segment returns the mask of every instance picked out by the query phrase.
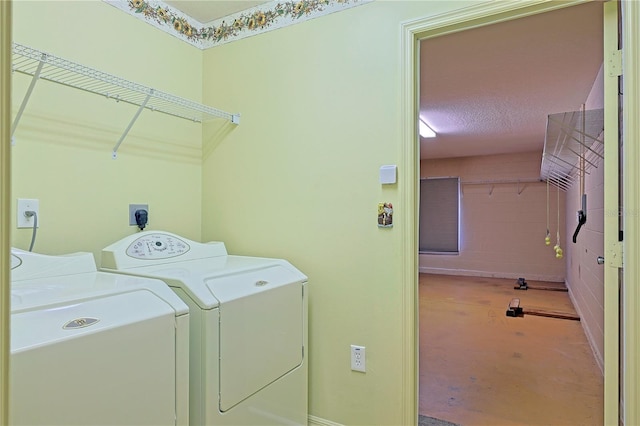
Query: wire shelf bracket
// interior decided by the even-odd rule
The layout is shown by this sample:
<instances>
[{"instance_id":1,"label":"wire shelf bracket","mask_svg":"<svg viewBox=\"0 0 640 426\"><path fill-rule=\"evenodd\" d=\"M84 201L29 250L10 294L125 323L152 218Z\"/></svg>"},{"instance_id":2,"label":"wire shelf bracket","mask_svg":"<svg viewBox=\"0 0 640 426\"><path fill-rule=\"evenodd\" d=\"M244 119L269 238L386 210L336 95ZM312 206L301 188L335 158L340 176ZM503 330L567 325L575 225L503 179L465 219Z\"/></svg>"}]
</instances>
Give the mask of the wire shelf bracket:
<instances>
[{"instance_id":1,"label":"wire shelf bracket","mask_svg":"<svg viewBox=\"0 0 640 426\"><path fill-rule=\"evenodd\" d=\"M31 76L31 81L11 128L12 145L15 143L14 134L38 80L45 80L91 93L139 107L134 116L115 145L111 157L116 158L118 149L144 109L158 112L197 123L201 123L215 119L224 119L236 125L240 124L240 113L233 114L133 82L70 61L14 42L12 46L12 71Z\"/></svg>"}]
</instances>

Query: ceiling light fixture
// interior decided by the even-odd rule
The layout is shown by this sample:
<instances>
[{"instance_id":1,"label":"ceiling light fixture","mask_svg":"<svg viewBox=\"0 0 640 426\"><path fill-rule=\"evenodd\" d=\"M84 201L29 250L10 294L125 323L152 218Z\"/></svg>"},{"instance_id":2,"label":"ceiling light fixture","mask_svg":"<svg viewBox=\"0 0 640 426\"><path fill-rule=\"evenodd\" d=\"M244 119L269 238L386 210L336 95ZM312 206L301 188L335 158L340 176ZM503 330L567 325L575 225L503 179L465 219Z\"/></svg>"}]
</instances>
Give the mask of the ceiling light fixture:
<instances>
[{"instance_id":1,"label":"ceiling light fixture","mask_svg":"<svg viewBox=\"0 0 640 426\"><path fill-rule=\"evenodd\" d=\"M419 118L419 133L421 137L428 138L432 138L436 137L436 134L434 130L430 128L425 121L421 118Z\"/></svg>"}]
</instances>

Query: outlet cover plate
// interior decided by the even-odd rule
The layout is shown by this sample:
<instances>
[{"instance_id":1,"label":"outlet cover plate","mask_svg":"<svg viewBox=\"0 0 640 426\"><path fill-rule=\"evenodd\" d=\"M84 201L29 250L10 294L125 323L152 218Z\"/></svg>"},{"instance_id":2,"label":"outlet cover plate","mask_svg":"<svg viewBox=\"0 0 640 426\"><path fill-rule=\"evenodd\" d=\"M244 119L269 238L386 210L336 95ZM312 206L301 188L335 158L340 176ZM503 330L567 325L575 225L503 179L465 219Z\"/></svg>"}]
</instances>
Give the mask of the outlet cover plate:
<instances>
[{"instance_id":1,"label":"outlet cover plate","mask_svg":"<svg viewBox=\"0 0 640 426\"><path fill-rule=\"evenodd\" d=\"M135 226L137 225L135 217L135 212L138 210L143 209L141 210L146 210L149 217L149 211L148 204L129 204L129 225L131 226Z\"/></svg>"},{"instance_id":2,"label":"outlet cover plate","mask_svg":"<svg viewBox=\"0 0 640 426\"><path fill-rule=\"evenodd\" d=\"M18 228L33 228L35 218L31 217L26 217L23 212L30 211L34 211L37 216L37 222L38 220L37 228L39 228L41 219L39 209L39 199L17 199L17 219L16 223Z\"/></svg>"},{"instance_id":3,"label":"outlet cover plate","mask_svg":"<svg viewBox=\"0 0 640 426\"><path fill-rule=\"evenodd\" d=\"M366 372L366 355L364 346L351 345L351 370L361 372Z\"/></svg>"}]
</instances>

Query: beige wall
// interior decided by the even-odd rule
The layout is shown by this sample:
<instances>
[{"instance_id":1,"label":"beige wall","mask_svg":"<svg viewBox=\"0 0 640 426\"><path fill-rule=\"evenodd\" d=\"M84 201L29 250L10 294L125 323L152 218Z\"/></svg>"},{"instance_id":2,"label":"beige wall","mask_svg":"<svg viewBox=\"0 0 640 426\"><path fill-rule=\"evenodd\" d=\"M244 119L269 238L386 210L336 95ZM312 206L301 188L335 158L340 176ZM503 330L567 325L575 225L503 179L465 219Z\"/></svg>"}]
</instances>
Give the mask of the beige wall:
<instances>
[{"instance_id":1,"label":"beige wall","mask_svg":"<svg viewBox=\"0 0 640 426\"><path fill-rule=\"evenodd\" d=\"M567 284L575 306L580 315L582 324L592 347L598 365L603 369L604 343L604 317L603 313L604 295L604 266L596 263L597 256L604 256L604 199L604 184L603 167L591 169L591 174L586 176L585 189L587 196L587 221L578 235L576 245L572 241L572 235L577 223L576 219L577 211L581 209L581 194L577 181L567 193L567 222L573 229L567 236L566 248L567 268Z\"/></svg>"},{"instance_id":2,"label":"beige wall","mask_svg":"<svg viewBox=\"0 0 640 426\"><path fill-rule=\"evenodd\" d=\"M571 241L573 232L567 234L566 248L565 253L567 260L567 282L574 305L581 316L581 322L592 348L596 361L602 370L604 366L604 265L598 265L596 260L598 256L605 256L604 243L604 169L602 161L598 161L595 167L590 167L585 177L585 192L587 196L587 221L580 231L575 244ZM577 211L582 209L579 178L567 192L566 204L567 224L575 230L577 223ZM603 70L601 69L585 105L586 110L592 109L603 108Z\"/></svg>"},{"instance_id":3,"label":"beige wall","mask_svg":"<svg viewBox=\"0 0 640 426\"><path fill-rule=\"evenodd\" d=\"M460 251L458 255L437 255L421 254L419 259L421 272L509 278L521 277L530 280L565 281L565 261L555 257L554 247L558 228L557 191L553 187L549 189L549 230L551 234L551 246L546 246L544 242L547 226L547 186L541 182L526 183L474 184L470 183L498 181L535 180L540 178L541 152L427 160L421 160L421 177L459 176L461 181L460 216ZM564 247L564 236L569 231L565 227L564 193L560 192L560 245Z\"/></svg>"},{"instance_id":4,"label":"beige wall","mask_svg":"<svg viewBox=\"0 0 640 426\"><path fill-rule=\"evenodd\" d=\"M128 204L133 203L149 204L149 229L166 229L199 240L201 229L201 125L145 110L121 146L116 161L111 158L112 149L138 108L39 80L15 134L16 145L12 149L13 170L12 211L18 198L34 198L40 201L40 223L33 251L51 254L88 250L99 256L101 248L126 235L136 232L136 228L128 225ZM14 41L144 85L198 101L201 97L202 53L189 45L133 18L101 1L74 2L27 1L14 3ZM30 77L15 73L14 77L13 104L14 117L30 82ZM31 229L15 229L15 212L12 216L11 246L28 249L31 238Z\"/></svg>"}]
</instances>

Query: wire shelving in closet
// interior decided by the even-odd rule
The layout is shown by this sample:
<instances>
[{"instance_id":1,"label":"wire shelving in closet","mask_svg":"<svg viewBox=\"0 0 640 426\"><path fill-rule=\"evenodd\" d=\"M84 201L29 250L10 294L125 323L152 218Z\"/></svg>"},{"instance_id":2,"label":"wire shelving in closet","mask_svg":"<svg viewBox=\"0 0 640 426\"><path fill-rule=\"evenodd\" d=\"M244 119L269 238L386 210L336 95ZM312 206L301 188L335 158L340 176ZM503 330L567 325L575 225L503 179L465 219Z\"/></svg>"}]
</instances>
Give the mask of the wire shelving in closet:
<instances>
[{"instance_id":1,"label":"wire shelving in closet","mask_svg":"<svg viewBox=\"0 0 640 426\"><path fill-rule=\"evenodd\" d=\"M115 159L119 147L141 113L145 109L166 114L175 117L199 123L205 122L213 119L222 119L227 120L234 124L239 124L240 115L230 113L133 82L38 50L17 43L13 43L12 71L24 74L33 77L12 125L11 133L12 137L38 80L45 80L105 97L116 101L130 104L138 107L137 111L113 149L112 155Z\"/></svg>"},{"instance_id":2,"label":"wire shelving in closet","mask_svg":"<svg viewBox=\"0 0 640 426\"><path fill-rule=\"evenodd\" d=\"M604 128L604 109L599 109L566 112L548 115L541 169L541 179L549 182L564 191L568 190L575 182L600 164L604 156L603 132Z\"/></svg>"},{"instance_id":3,"label":"wire shelving in closet","mask_svg":"<svg viewBox=\"0 0 640 426\"><path fill-rule=\"evenodd\" d=\"M548 188L550 183L558 188L558 205L559 205L559 190L568 191L577 179L579 184L580 208L577 212L577 226L573 234L572 240L575 244L581 228L587 221L587 196L585 186L585 179L592 169L597 167L604 158L604 143L603 139L604 123L604 109L586 110L583 104L582 110L549 115L547 125L541 170L541 178L547 182L547 210L548 208ZM559 245L560 235L557 231L556 257L562 258L562 250ZM549 226L547 223L547 235L544 241L549 245ZM558 229L560 211L558 206Z\"/></svg>"}]
</instances>

